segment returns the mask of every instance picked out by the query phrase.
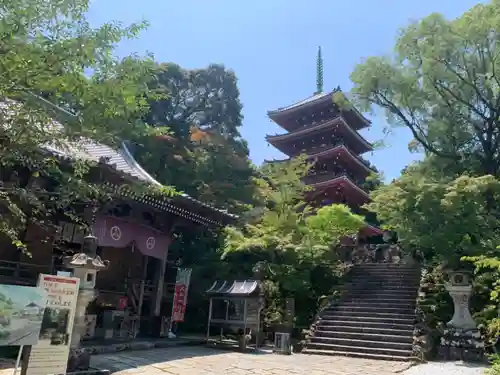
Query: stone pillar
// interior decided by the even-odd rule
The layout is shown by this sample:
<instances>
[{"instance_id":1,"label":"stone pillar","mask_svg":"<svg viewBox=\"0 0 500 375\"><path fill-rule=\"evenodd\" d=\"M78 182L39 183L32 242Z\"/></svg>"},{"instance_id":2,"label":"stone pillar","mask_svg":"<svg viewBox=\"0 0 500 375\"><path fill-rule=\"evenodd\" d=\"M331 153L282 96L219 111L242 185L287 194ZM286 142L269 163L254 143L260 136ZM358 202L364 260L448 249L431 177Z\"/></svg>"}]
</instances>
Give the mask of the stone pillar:
<instances>
[{"instance_id":1,"label":"stone pillar","mask_svg":"<svg viewBox=\"0 0 500 375\"><path fill-rule=\"evenodd\" d=\"M454 314L451 320L447 323L443 333L438 351L438 355L441 359L450 360L481 361L484 356L484 343L481 339L481 335L470 313L469 301L472 294L472 288L469 274L466 272L455 271L449 273L450 280L445 286L453 300L454 306Z\"/></svg>"},{"instance_id":2,"label":"stone pillar","mask_svg":"<svg viewBox=\"0 0 500 375\"><path fill-rule=\"evenodd\" d=\"M471 315L469 307L469 301L472 294L472 285L455 285L448 283L445 286L447 290L452 298L454 305L454 314L451 320L447 324L448 327L452 327L466 329L476 329L477 326Z\"/></svg>"},{"instance_id":3,"label":"stone pillar","mask_svg":"<svg viewBox=\"0 0 500 375\"><path fill-rule=\"evenodd\" d=\"M75 316L72 335L71 342L71 347L75 348L79 346L81 339L84 335L86 330L86 326L85 317L87 307L94 298L95 296L95 289L80 289L78 295L76 307Z\"/></svg>"}]
</instances>

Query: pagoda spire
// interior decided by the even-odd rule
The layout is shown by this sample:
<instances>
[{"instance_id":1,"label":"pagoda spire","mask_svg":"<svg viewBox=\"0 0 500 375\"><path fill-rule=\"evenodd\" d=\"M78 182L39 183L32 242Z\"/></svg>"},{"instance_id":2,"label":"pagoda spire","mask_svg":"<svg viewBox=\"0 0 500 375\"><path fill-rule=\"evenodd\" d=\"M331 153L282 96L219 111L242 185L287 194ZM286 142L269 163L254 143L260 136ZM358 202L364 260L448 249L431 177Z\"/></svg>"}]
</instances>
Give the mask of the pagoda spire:
<instances>
[{"instance_id":1,"label":"pagoda spire","mask_svg":"<svg viewBox=\"0 0 500 375\"><path fill-rule=\"evenodd\" d=\"M316 86L317 86L315 94L319 94L323 92L323 62L321 46L318 46L317 58L316 77Z\"/></svg>"}]
</instances>

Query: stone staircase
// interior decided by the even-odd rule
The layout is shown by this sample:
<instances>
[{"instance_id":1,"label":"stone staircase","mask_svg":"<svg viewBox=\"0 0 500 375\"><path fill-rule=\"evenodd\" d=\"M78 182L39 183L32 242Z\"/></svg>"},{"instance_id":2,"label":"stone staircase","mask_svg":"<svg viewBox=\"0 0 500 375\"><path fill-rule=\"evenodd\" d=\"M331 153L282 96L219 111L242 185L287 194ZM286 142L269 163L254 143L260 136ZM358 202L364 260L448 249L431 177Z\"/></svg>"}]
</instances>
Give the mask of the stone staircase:
<instances>
[{"instance_id":1,"label":"stone staircase","mask_svg":"<svg viewBox=\"0 0 500 375\"><path fill-rule=\"evenodd\" d=\"M354 266L351 277L351 284L346 287L346 291L341 300L333 303L321 312L317 321L313 324L311 337L307 341L304 352L310 354L339 355L374 359L393 360L410 360L412 356L412 348L416 301L420 279L420 269L415 266L395 264L374 263Z\"/></svg>"}]
</instances>

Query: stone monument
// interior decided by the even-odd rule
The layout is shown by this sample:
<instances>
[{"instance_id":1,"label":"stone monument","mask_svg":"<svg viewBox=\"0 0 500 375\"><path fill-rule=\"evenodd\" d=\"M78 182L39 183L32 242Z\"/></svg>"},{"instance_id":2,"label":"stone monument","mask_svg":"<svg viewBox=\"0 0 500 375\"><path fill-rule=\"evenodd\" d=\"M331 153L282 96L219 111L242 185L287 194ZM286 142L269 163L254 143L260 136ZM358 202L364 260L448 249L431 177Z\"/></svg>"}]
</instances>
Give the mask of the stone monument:
<instances>
[{"instance_id":1,"label":"stone monument","mask_svg":"<svg viewBox=\"0 0 500 375\"><path fill-rule=\"evenodd\" d=\"M471 315L469 307L469 302L472 292L472 286L470 280L470 273L463 271L453 271L448 273L449 277L449 282L445 284L446 288L453 300L454 306L454 315L444 328L438 352L440 358L448 360L481 361L484 355L484 343L481 339L481 334L476 324Z\"/></svg>"},{"instance_id":2,"label":"stone monument","mask_svg":"<svg viewBox=\"0 0 500 375\"><path fill-rule=\"evenodd\" d=\"M90 361L90 354L81 348L80 341L86 330L85 315L87 307L95 297L95 287L97 272L107 269L109 265L109 261L104 261L96 254L97 246L97 238L92 235L87 235L83 240L82 251L72 256L65 257L64 262L65 267L72 269L73 276L80 279L80 283L71 342L70 354L68 364L67 372L73 372L79 370L88 370Z\"/></svg>"}]
</instances>

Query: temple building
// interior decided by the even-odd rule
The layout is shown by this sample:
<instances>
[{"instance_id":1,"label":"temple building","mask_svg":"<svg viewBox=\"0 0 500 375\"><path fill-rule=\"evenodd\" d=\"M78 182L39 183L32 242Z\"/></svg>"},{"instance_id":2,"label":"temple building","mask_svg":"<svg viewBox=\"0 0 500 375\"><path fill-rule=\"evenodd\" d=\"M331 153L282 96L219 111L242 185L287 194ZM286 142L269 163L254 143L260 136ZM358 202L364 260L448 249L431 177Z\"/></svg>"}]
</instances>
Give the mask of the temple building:
<instances>
[{"instance_id":1,"label":"temple building","mask_svg":"<svg viewBox=\"0 0 500 375\"><path fill-rule=\"evenodd\" d=\"M97 255L109 262L109 269L98 273L96 280L96 298L87 309L85 339L101 339L105 340L165 335L171 314L174 282L181 255L169 250L180 231L187 230L194 234L206 230L217 230L236 221L237 216L202 202L182 193L172 196L167 196L136 192L132 186L163 186L138 164L128 143L124 142L117 149L89 140L78 144L68 144L64 149L48 145L41 145L40 151L56 157L64 164L70 165L78 160L93 162L92 176L96 176L93 182L116 193L111 201L97 206L88 219L83 207L81 214L87 222L97 240ZM10 239L0 235L0 284L36 285L39 274L55 274L68 271L63 262L64 257L81 251L86 230L62 215L55 224L56 228L43 228L33 223L27 226L23 239L27 246L27 252L23 252L11 243ZM54 124L60 127L72 120L73 114L41 98L33 96L38 103L54 114ZM37 184L42 187L51 182L20 167L14 167L29 177L27 184Z\"/></svg>"},{"instance_id":2,"label":"temple building","mask_svg":"<svg viewBox=\"0 0 500 375\"><path fill-rule=\"evenodd\" d=\"M317 90L313 95L288 106L269 111L268 115L271 120L286 131L282 134L266 135L267 142L292 159L303 154L314 164L303 181L312 188L307 197L312 205L318 207L334 203L342 203L348 205L352 211L362 215L367 215L361 207L370 200L369 195L365 188L367 177L375 171L368 162L359 155L373 150L372 145L358 132L372 125L370 121L354 108L339 108L332 99L335 93L342 93L340 88L325 92L323 88L323 65L321 51L319 47L317 62ZM361 237L381 236L382 231L375 226L367 223L360 233Z\"/></svg>"}]
</instances>

